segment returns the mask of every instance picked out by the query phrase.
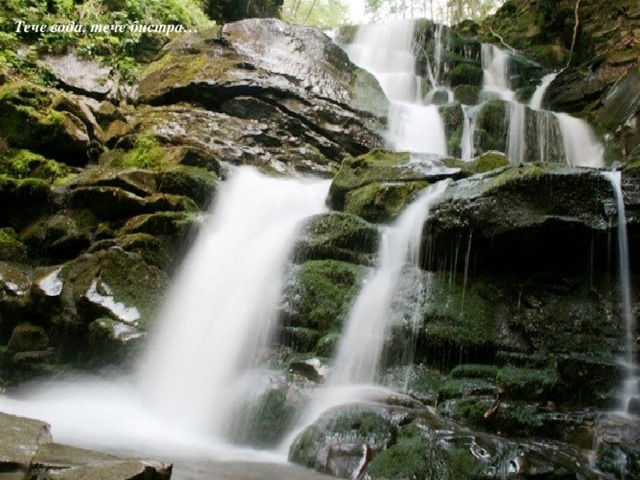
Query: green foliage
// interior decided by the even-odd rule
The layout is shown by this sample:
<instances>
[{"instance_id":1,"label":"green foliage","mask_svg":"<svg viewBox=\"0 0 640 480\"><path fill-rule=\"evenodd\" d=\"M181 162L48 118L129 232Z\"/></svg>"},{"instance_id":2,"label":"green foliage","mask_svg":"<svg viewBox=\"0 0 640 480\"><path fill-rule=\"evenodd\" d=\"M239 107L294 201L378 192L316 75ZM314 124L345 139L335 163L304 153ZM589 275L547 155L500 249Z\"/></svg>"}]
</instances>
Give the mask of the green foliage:
<instances>
[{"instance_id":1,"label":"green foliage","mask_svg":"<svg viewBox=\"0 0 640 480\"><path fill-rule=\"evenodd\" d=\"M407 0L365 0L365 9L374 19L381 20L389 17L404 18L412 18L425 17L451 24L455 24L467 19L478 21L486 17L502 4L504 0L449 0L445 2L436 0Z\"/></svg>"},{"instance_id":2,"label":"green foliage","mask_svg":"<svg viewBox=\"0 0 640 480\"><path fill-rule=\"evenodd\" d=\"M349 19L348 13L349 13L348 5L342 0L285 0L282 10L282 16L285 21L294 24L299 24L313 26L320 28L331 28L348 23Z\"/></svg>"},{"instance_id":3,"label":"green foliage","mask_svg":"<svg viewBox=\"0 0 640 480\"><path fill-rule=\"evenodd\" d=\"M96 59L115 68L125 80L133 80L138 74L141 51L152 43L157 51L170 38L165 32L146 33L142 31L128 28L132 25L172 25L186 30L205 26L208 21L196 0L168 0L161 2L150 0L87 0L80 2L65 0L36 1L32 0L6 0L0 7L0 66L10 68L15 75L46 83L48 74L27 60L14 54L18 43L23 42L31 46L31 58L44 54L62 54L74 49L80 57ZM84 31L60 31L40 33L17 31L17 21L23 21L28 24L47 25L81 25L85 27ZM123 32L90 32L91 25L119 25L127 27Z\"/></svg>"}]
</instances>

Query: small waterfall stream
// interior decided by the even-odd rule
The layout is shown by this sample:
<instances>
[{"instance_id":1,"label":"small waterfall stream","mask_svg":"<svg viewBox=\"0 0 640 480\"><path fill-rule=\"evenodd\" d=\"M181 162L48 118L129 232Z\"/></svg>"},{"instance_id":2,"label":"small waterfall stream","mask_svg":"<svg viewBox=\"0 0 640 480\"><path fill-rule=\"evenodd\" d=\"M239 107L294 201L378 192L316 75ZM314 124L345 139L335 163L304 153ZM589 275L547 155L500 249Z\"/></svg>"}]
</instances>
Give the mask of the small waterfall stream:
<instances>
[{"instance_id":1,"label":"small waterfall stream","mask_svg":"<svg viewBox=\"0 0 640 480\"><path fill-rule=\"evenodd\" d=\"M269 178L250 168L240 168L223 187L212 215L212 221L204 228L184 264L158 321L159 329L152 342L142 365L142 383L149 399L174 419L195 428L220 434L225 420L231 413L237 386L241 384L244 372L254 366L255 356L267 345L275 319L274 307L278 301L284 269L301 220L323 210L329 182L303 182L298 180Z\"/></svg>"},{"instance_id":2,"label":"small waterfall stream","mask_svg":"<svg viewBox=\"0 0 640 480\"><path fill-rule=\"evenodd\" d=\"M626 412L631 399L639 395L638 386L640 382L639 370L634 351L636 324L631 305L631 286L629 264L629 252L625 208L621 184L621 172L603 172L610 181L613 189L616 203L618 233L617 237L619 284L622 312L625 329L625 350L623 362L626 375L622 394L621 411Z\"/></svg>"}]
</instances>

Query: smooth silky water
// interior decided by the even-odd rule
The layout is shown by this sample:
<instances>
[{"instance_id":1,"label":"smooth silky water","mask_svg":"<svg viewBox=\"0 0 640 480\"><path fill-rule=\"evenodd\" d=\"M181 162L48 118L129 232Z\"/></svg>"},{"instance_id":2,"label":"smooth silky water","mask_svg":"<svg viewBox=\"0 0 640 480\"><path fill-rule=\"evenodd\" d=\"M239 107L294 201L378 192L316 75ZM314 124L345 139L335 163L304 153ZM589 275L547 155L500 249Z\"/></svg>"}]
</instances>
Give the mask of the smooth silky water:
<instances>
[{"instance_id":1,"label":"smooth silky water","mask_svg":"<svg viewBox=\"0 0 640 480\"><path fill-rule=\"evenodd\" d=\"M169 292L148 349L135 376L103 379L83 377L22 387L11 396L0 396L0 411L41 419L51 423L56 442L135 455L168 458L226 459L232 461L285 461L286 457L273 453L230 446L224 437L224 422L233 412L229 401L241 393L235 391L257 368L255 356L269 341L284 271L301 223L305 218L324 211L330 181L270 178L251 167L239 167L219 189L214 206Z\"/></svg>"}]
</instances>

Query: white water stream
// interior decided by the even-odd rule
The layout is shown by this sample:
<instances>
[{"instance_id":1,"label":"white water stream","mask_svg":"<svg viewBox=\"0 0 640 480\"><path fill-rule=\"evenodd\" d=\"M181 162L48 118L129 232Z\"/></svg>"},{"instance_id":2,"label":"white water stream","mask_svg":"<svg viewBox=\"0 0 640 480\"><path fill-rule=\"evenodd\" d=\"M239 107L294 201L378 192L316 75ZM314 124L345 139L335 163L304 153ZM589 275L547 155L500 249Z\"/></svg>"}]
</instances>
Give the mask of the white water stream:
<instances>
[{"instance_id":1,"label":"white water stream","mask_svg":"<svg viewBox=\"0 0 640 480\"><path fill-rule=\"evenodd\" d=\"M640 374L634 351L636 324L635 318L632 311L628 240L625 208L621 182L621 172L603 172L610 181L613 189L616 202L618 234L617 234L619 283L622 312L625 330L625 347L623 365L626 373L622 394L621 411L626 412L631 399L639 395L638 386L640 379Z\"/></svg>"},{"instance_id":2,"label":"white water stream","mask_svg":"<svg viewBox=\"0 0 640 480\"><path fill-rule=\"evenodd\" d=\"M238 395L236 388L254 365L256 355L269 339L285 266L302 220L311 215L324 211L329 181L270 178L251 167L239 167L220 189L212 212L174 282L158 321L159 328L143 361L138 381L130 378L119 381L81 380L49 383L24 393L25 401L0 396L0 411L40 418L51 423L56 441L78 445L132 452L168 451L172 455L211 455L230 450L221 437L222 427L232 410L230 400ZM242 458L256 457L253 453Z\"/></svg>"},{"instance_id":3,"label":"white water stream","mask_svg":"<svg viewBox=\"0 0 640 480\"><path fill-rule=\"evenodd\" d=\"M387 25L367 25L360 27L353 42L346 49L351 60L356 64L370 71L377 79L390 101L388 120L387 142L390 148L397 151L409 151L421 153L433 153L446 156L447 148L443 121L436 105L423 104L422 95L422 78L415 74L415 56L413 52L413 43L414 21L403 21Z\"/></svg>"}]
</instances>

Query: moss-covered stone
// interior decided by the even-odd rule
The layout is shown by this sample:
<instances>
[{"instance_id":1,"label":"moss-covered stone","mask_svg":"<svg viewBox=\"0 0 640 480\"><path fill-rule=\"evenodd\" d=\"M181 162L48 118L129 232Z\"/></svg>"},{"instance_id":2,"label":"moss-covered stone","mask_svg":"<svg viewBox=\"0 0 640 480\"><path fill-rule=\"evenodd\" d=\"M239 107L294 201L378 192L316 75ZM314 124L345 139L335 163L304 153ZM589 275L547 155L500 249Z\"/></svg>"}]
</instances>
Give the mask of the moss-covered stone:
<instances>
[{"instance_id":1,"label":"moss-covered stone","mask_svg":"<svg viewBox=\"0 0 640 480\"><path fill-rule=\"evenodd\" d=\"M489 151L469 162L465 162L457 159L447 158L442 161L449 167L458 168L464 173L468 175L472 175L484 173L501 168L511 165L510 164L508 157L501 152L493 151Z\"/></svg>"},{"instance_id":2,"label":"moss-covered stone","mask_svg":"<svg viewBox=\"0 0 640 480\"><path fill-rule=\"evenodd\" d=\"M492 100L485 103L481 106L476 118L475 144L477 154L481 154L488 151L505 151L507 140L507 117L508 119L506 103L499 100Z\"/></svg>"},{"instance_id":3,"label":"moss-covered stone","mask_svg":"<svg viewBox=\"0 0 640 480\"><path fill-rule=\"evenodd\" d=\"M66 165L46 158L38 154L22 149L11 149L4 157L0 165L0 173L11 177L20 179L31 178L37 178L45 180L53 184L60 185L69 182L75 178L75 170Z\"/></svg>"},{"instance_id":4,"label":"moss-covered stone","mask_svg":"<svg viewBox=\"0 0 640 480\"><path fill-rule=\"evenodd\" d=\"M341 330L342 324L361 285L362 280L367 269L363 267L347 263L330 260L307 261L299 267L294 267L289 274L284 289L280 303L280 316L282 325L286 327L307 328L317 331L323 336L330 332Z\"/></svg>"},{"instance_id":5,"label":"moss-covered stone","mask_svg":"<svg viewBox=\"0 0 640 480\"><path fill-rule=\"evenodd\" d=\"M289 460L294 462L322 472L327 472L327 463L328 449L329 445L352 444L366 444L374 454L379 452L394 443L398 432L397 426L392 423L384 409L366 406L356 405L334 409L326 412L315 422L296 438L289 451Z\"/></svg>"},{"instance_id":6,"label":"moss-covered stone","mask_svg":"<svg viewBox=\"0 0 640 480\"><path fill-rule=\"evenodd\" d=\"M479 364L465 364L454 367L450 374L454 378L483 378L489 380L495 381L499 368L493 365Z\"/></svg>"},{"instance_id":7,"label":"moss-covered stone","mask_svg":"<svg viewBox=\"0 0 640 480\"><path fill-rule=\"evenodd\" d=\"M294 250L294 262L302 262L308 260L323 260L327 259L345 261L353 263L366 264L371 263L371 257L378 249L379 233L377 227L356 216L338 212L332 212L313 216L306 221Z\"/></svg>"},{"instance_id":8,"label":"moss-covered stone","mask_svg":"<svg viewBox=\"0 0 640 480\"><path fill-rule=\"evenodd\" d=\"M392 183L380 182L372 183L354 190L348 192L345 197L344 211L361 217L368 221L381 223L393 221L414 198L416 193L428 186L427 182L419 181L417 182L408 182Z\"/></svg>"},{"instance_id":9,"label":"moss-covered stone","mask_svg":"<svg viewBox=\"0 0 640 480\"><path fill-rule=\"evenodd\" d=\"M449 76L451 82L451 86L454 87L460 85L482 85L483 75L483 69L479 66L466 63L460 63L454 67Z\"/></svg>"},{"instance_id":10,"label":"moss-covered stone","mask_svg":"<svg viewBox=\"0 0 640 480\"><path fill-rule=\"evenodd\" d=\"M553 369L547 369L545 370L509 367L504 367L498 371L496 380L503 389L506 398L527 400L544 399L548 399L553 398L554 389L558 387L559 378L557 372Z\"/></svg>"},{"instance_id":11,"label":"moss-covered stone","mask_svg":"<svg viewBox=\"0 0 640 480\"><path fill-rule=\"evenodd\" d=\"M480 87L473 85L459 85L454 88L454 96L456 100L462 104L467 105L476 105L478 102L478 98L480 91Z\"/></svg>"},{"instance_id":12,"label":"moss-covered stone","mask_svg":"<svg viewBox=\"0 0 640 480\"><path fill-rule=\"evenodd\" d=\"M10 226L18 233L27 226L45 215L50 214L57 210L59 206L49 184L43 180L31 178L20 180L11 179L0 175L0 203L3 207L0 211L0 218L4 224Z\"/></svg>"},{"instance_id":13,"label":"moss-covered stone","mask_svg":"<svg viewBox=\"0 0 640 480\"><path fill-rule=\"evenodd\" d=\"M27 258L27 248L19 239L15 231L11 228L0 228L0 261L7 261L24 262Z\"/></svg>"},{"instance_id":14,"label":"moss-covered stone","mask_svg":"<svg viewBox=\"0 0 640 480\"><path fill-rule=\"evenodd\" d=\"M18 324L13 330L7 346L9 352L14 353L43 350L49 346L49 339L44 329L40 327L27 322Z\"/></svg>"},{"instance_id":15,"label":"moss-covered stone","mask_svg":"<svg viewBox=\"0 0 640 480\"><path fill-rule=\"evenodd\" d=\"M85 165L87 161L87 150L90 139L85 125L74 115L68 112L60 112L51 110L52 96L47 90L25 82L14 82L0 87L0 135L8 139L9 145L18 148L25 148L70 165Z\"/></svg>"}]
</instances>

